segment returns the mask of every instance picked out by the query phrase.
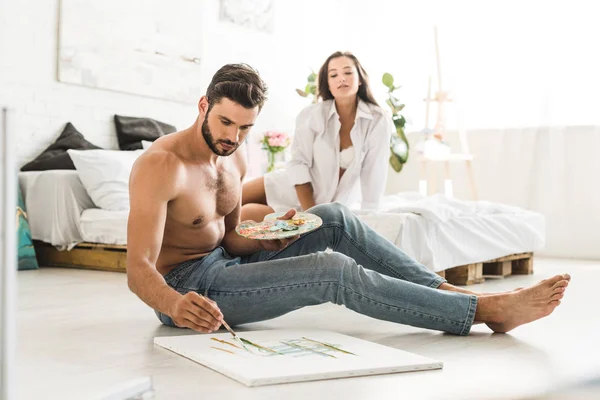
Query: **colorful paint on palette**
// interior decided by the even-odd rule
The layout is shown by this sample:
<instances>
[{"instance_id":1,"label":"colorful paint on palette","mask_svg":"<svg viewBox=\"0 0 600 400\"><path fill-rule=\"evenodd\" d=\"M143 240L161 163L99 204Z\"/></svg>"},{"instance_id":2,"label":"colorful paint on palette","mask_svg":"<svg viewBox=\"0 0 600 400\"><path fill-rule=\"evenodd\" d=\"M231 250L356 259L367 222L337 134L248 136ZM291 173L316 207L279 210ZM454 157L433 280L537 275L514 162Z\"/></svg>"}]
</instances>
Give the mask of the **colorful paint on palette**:
<instances>
[{"instance_id":1,"label":"colorful paint on palette","mask_svg":"<svg viewBox=\"0 0 600 400\"><path fill-rule=\"evenodd\" d=\"M247 238L261 240L270 240L283 239L301 235L319 228L323 223L321 218L316 215L308 213L297 213L292 219L286 220L282 220L276 219L284 214L282 213L268 215L263 222L247 221L242 222L235 228L238 234Z\"/></svg>"}]
</instances>

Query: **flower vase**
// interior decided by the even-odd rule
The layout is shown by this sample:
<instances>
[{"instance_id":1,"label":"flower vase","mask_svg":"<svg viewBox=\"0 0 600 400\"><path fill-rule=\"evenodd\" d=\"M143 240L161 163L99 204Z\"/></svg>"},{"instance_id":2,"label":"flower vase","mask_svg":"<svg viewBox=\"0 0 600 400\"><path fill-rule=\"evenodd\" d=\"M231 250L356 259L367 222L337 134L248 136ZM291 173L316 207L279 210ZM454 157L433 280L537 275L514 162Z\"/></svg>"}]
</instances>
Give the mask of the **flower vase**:
<instances>
[{"instance_id":1,"label":"flower vase","mask_svg":"<svg viewBox=\"0 0 600 400\"><path fill-rule=\"evenodd\" d=\"M271 172L275 170L275 155L276 153L269 151L267 151L268 161L267 168L267 172Z\"/></svg>"}]
</instances>

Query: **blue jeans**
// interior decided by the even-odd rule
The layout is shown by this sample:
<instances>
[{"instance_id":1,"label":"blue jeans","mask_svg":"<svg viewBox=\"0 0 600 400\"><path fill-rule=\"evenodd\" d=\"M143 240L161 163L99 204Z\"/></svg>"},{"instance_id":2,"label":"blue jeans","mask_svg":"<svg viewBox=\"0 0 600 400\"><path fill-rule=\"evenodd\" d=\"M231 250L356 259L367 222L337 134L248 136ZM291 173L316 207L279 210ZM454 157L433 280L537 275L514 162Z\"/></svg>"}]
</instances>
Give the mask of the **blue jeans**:
<instances>
[{"instance_id":1,"label":"blue jeans","mask_svg":"<svg viewBox=\"0 0 600 400\"><path fill-rule=\"evenodd\" d=\"M408 325L467 336L473 323L477 302L477 296L435 289L446 281L408 256L397 247L364 224L346 207L338 203L314 206L308 211L321 217L324 223L319 229L305 234L283 250L275 252L262 251L243 257L231 257L221 246L200 259L183 262L165 276L166 282L181 294L194 291L215 300L230 326L271 319L304 307L331 302L372 317ZM166 325L175 326L170 316L157 312L160 321ZM334 251L325 252L328 247Z\"/></svg>"}]
</instances>

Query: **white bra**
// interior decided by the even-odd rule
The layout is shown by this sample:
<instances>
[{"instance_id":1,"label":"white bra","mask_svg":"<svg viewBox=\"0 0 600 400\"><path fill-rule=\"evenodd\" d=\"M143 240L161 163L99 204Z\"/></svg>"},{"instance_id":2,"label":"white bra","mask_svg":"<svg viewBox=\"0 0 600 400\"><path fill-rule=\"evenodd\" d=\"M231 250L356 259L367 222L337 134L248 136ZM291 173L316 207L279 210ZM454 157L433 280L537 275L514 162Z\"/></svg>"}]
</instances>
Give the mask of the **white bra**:
<instances>
[{"instance_id":1,"label":"white bra","mask_svg":"<svg viewBox=\"0 0 600 400\"><path fill-rule=\"evenodd\" d=\"M350 165L354 159L355 155L354 147L352 146L351 146L347 148L340 151L340 168L343 169L347 169Z\"/></svg>"}]
</instances>

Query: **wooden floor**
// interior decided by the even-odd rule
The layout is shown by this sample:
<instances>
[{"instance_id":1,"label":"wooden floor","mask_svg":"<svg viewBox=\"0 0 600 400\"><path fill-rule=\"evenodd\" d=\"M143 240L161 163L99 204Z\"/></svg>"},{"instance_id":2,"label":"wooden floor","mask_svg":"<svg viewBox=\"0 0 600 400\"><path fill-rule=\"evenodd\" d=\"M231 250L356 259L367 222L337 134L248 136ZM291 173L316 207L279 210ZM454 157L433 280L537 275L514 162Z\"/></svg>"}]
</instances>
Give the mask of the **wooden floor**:
<instances>
[{"instance_id":1,"label":"wooden floor","mask_svg":"<svg viewBox=\"0 0 600 400\"><path fill-rule=\"evenodd\" d=\"M256 388L248 388L202 366L153 345L154 336L186 334L190 332L160 325L153 312L127 290L125 274L99 271L48 268L19 272L17 356L18 399L93 399L107 390L139 377L152 376L158 399L327 399L465 399L600 398L600 386L594 386L585 397L573 397L571 392L554 397L541 395L548 392L570 387L582 388L584 381L600 376L600 316L597 283L600 278L600 262L535 259L535 274L512 276L468 287L480 291L498 291L531 284L555 273L570 272L573 279L562 305L550 317L519 328L507 335L493 335L485 326L476 325L469 337L458 337L372 319L331 304L303 309L274 320L244 326L244 330L308 327L335 331L442 360L445 366L442 370L291 384Z\"/></svg>"}]
</instances>

